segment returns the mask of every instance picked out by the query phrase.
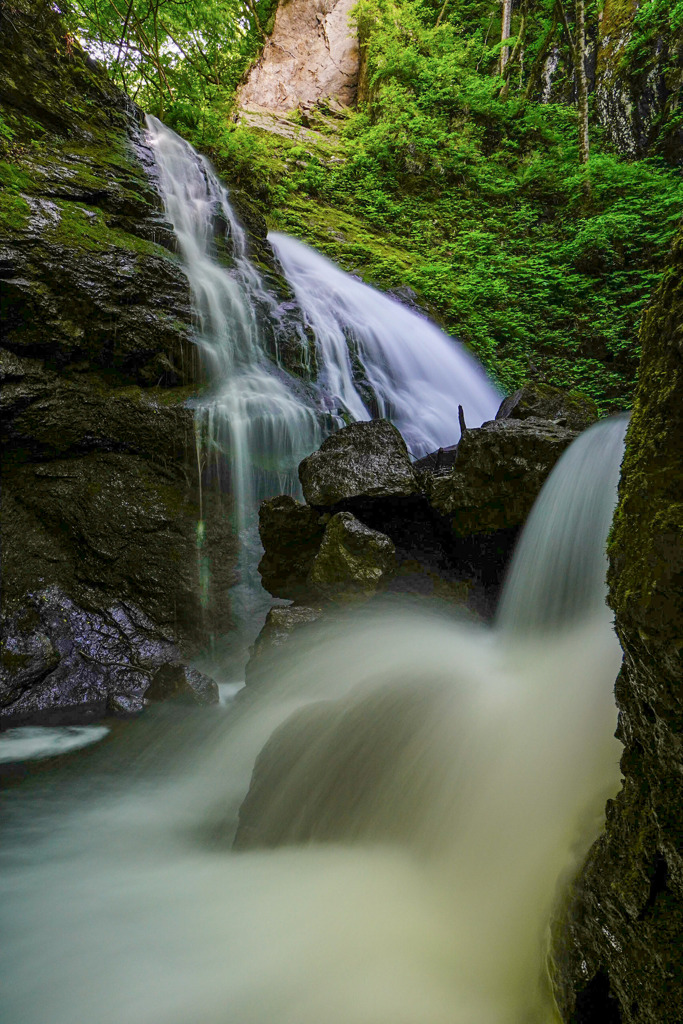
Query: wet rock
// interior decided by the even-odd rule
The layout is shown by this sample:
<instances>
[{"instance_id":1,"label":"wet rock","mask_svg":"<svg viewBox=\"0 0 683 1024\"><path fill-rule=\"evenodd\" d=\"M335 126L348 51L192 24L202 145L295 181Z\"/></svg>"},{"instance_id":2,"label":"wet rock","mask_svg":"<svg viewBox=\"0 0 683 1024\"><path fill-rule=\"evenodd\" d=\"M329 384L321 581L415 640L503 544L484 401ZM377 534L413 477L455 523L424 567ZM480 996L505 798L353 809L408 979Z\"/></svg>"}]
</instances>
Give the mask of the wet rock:
<instances>
[{"instance_id":1,"label":"wet rock","mask_svg":"<svg viewBox=\"0 0 683 1024\"><path fill-rule=\"evenodd\" d=\"M454 534L461 538L520 527L524 523L545 480L562 453L577 435L575 431L551 422L530 417L525 419L505 419L490 421L479 428L468 429L459 443L455 465L449 474L429 476L426 485L427 497L433 509L448 519Z\"/></svg>"},{"instance_id":2,"label":"wet rock","mask_svg":"<svg viewBox=\"0 0 683 1024\"><path fill-rule=\"evenodd\" d=\"M281 647L288 643L295 632L299 637L301 632L324 616L323 604L311 604L272 608L267 615L264 625L253 646L250 659L246 667L245 677L247 685L253 686L277 670Z\"/></svg>"},{"instance_id":3,"label":"wet rock","mask_svg":"<svg viewBox=\"0 0 683 1024\"><path fill-rule=\"evenodd\" d=\"M313 562L309 576L311 586L315 592L325 597L345 600L371 596L396 573L398 568L395 547L389 537L364 525L349 512L340 512L333 516L327 524L320 549Z\"/></svg>"},{"instance_id":4,"label":"wet rock","mask_svg":"<svg viewBox=\"0 0 683 1024\"><path fill-rule=\"evenodd\" d=\"M645 317L641 331L642 355L635 406L627 434L618 505L609 546L609 602L615 613L616 630L624 652L624 664L615 689L619 714L618 737L625 746L621 762L624 783L615 800L608 802L606 826L579 873L554 930L553 972L562 1020L615 1020L627 1024L679 1024L683 1017L681 958L683 935L683 813L680 797L683 774L683 587L683 479L680 462L683 445L683 407L679 396L683 374L683 233L675 242L672 262Z\"/></svg>"},{"instance_id":5,"label":"wet rock","mask_svg":"<svg viewBox=\"0 0 683 1024\"><path fill-rule=\"evenodd\" d=\"M131 713L142 709L144 696L156 667L179 658L171 631L165 632L133 604L119 602L104 610L82 608L55 585L31 595L25 606L3 617L0 696L0 728L25 722L81 722L110 713Z\"/></svg>"},{"instance_id":6,"label":"wet rock","mask_svg":"<svg viewBox=\"0 0 683 1024\"><path fill-rule=\"evenodd\" d=\"M341 502L360 496L375 498L393 498L410 496L418 493L418 485L405 443L398 430L386 420L354 423L327 438L319 450L303 460L299 468L299 475L306 501L314 507L332 507Z\"/></svg>"},{"instance_id":7,"label":"wet rock","mask_svg":"<svg viewBox=\"0 0 683 1024\"><path fill-rule=\"evenodd\" d=\"M199 671L180 662L165 663L155 671L149 687L145 693L145 699L152 701L160 701L172 699L195 704L206 705L217 704L219 700L219 694L218 687L214 680Z\"/></svg>"},{"instance_id":8,"label":"wet rock","mask_svg":"<svg viewBox=\"0 0 683 1024\"><path fill-rule=\"evenodd\" d=\"M309 591L308 576L323 537L325 526L319 512L309 506L303 505L288 495L282 495L262 502L259 511L259 532L265 551L258 568L261 575L264 588L275 597L290 599L299 599Z\"/></svg>"},{"instance_id":9,"label":"wet rock","mask_svg":"<svg viewBox=\"0 0 683 1024\"><path fill-rule=\"evenodd\" d=\"M10 619L33 605L35 595L56 587L76 608L105 620L122 601L149 621L158 634L188 653L230 621L228 592L235 579L236 545L219 487L204 486L200 580L197 555L198 489L193 414L185 405L200 381L189 289L155 183L155 162L141 127L142 114L67 33L56 7L46 4L16 5L0 32L0 101L6 132L0 140L0 301L4 331L0 355L2 468L3 610ZM59 674L66 663L60 654L60 664L44 674L36 661L30 686L15 673L10 687L22 715L32 706L41 715L49 704L49 685L59 708L71 700ZM84 655L85 668L73 655L74 705L102 707L117 691ZM29 627L24 634L13 634L25 653L39 641ZM207 566L211 568L209 615L202 611ZM128 685L120 693L120 709L136 697Z\"/></svg>"},{"instance_id":10,"label":"wet rock","mask_svg":"<svg viewBox=\"0 0 683 1024\"><path fill-rule=\"evenodd\" d=\"M598 420L598 409L594 400L578 391L568 391L538 382L530 382L503 401L496 415L496 421L509 418L523 420L533 418L546 420L579 432L586 429Z\"/></svg>"}]
</instances>

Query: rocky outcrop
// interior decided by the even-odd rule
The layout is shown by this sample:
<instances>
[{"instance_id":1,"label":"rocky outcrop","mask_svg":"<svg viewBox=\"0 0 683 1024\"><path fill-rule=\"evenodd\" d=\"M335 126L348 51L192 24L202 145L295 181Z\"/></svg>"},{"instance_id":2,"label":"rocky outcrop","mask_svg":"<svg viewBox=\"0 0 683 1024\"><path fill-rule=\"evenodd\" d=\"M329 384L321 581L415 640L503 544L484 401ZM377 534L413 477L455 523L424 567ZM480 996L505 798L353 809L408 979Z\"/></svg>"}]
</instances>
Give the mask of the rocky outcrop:
<instances>
[{"instance_id":1,"label":"rocky outcrop","mask_svg":"<svg viewBox=\"0 0 683 1024\"><path fill-rule=\"evenodd\" d=\"M646 12L640 0L606 0L602 16L595 77L595 98L598 117L608 136L620 152L632 157L641 157L655 153L665 156L671 163L683 163L683 130L680 125L680 115L683 104L683 35L672 26L668 4L650 5L651 10Z\"/></svg>"},{"instance_id":2,"label":"rocky outcrop","mask_svg":"<svg viewBox=\"0 0 683 1024\"><path fill-rule=\"evenodd\" d=\"M509 418L523 420L531 418L550 421L557 425L575 431L583 431L599 419L597 405L592 398L577 391L566 391L538 381L534 381L526 384L503 401L496 416L496 420Z\"/></svg>"},{"instance_id":3,"label":"rocky outcrop","mask_svg":"<svg viewBox=\"0 0 683 1024\"><path fill-rule=\"evenodd\" d=\"M349 106L355 103L358 82L359 54L356 28L349 24L349 16L354 5L353 0L286 0L278 8L272 33L266 42L261 57L251 69L236 101L240 108L284 112L308 108L321 101L331 101L342 106Z\"/></svg>"},{"instance_id":4,"label":"rocky outcrop","mask_svg":"<svg viewBox=\"0 0 683 1024\"><path fill-rule=\"evenodd\" d=\"M554 969L562 1020L590 1024L679 1024L683 1017L681 954L683 947L683 813L680 794L683 775L683 479L679 462L683 448L683 414L680 398L683 381L683 233L678 235L672 264L645 318L642 331L642 357L635 407L627 434L619 501L610 542L609 599L615 612L616 627L624 652L624 665L616 685L624 783L616 799L608 804L606 829L590 852L555 929Z\"/></svg>"},{"instance_id":5,"label":"rocky outcrop","mask_svg":"<svg viewBox=\"0 0 683 1024\"><path fill-rule=\"evenodd\" d=\"M453 469L447 473L433 473L426 482L426 492L431 507L449 521L453 533L459 537L518 528L524 523L551 468L578 433L551 421L530 417L526 419L497 419L465 432L457 448L457 455Z\"/></svg>"},{"instance_id":6,"label":"rocky outcrop","mask_svg":"<svg viewBox=\"0 0 683 1024\"><path fill-rule=\"evenodd\" d=\"M154 182L154 160L140 129L140 114L69 35L52 4L20 2L3 8L0 38L0 102L1 106L0 293L4 329L0 365L2 378L3 686L0 701L3 721L65 712L138 709L152 669L202 643L215 624L203 608L196 545L199 509L193 414L184 404L199 382L189 291ZM234 580L235 543L221 508L222 496L208 488L204 496L204 555L218 567L211 580L211 611L224 625L229 619L227 592Z\"/></svg>"},{"instance_id":7,"label":"rocky outcrop","mask_svg":"<svg viewBox=\"0 0 683 1024\"><path fill-rule=\"evenodd\" d=\"M561 424L592 421L594 414L591 400L550 387L531 385L503 403L497 419L464 433L459 443L412 464L400 433L389 422L380 420L352 424L327 439L319 450L301 462L299 473L307 505L284 495L261 504L260 529L265 552L259 568L264 586L273 596L295 600L292 608L271 610L246 673L250 683L277 669L277 648L315 621L333 613L335 604L371 600L384 594L408 594L439 598L485 618L492 615L516 538L550 470L578 432ZM534 410L555 415L555 420L526 415Z\"/></svg>"}]
</instances>

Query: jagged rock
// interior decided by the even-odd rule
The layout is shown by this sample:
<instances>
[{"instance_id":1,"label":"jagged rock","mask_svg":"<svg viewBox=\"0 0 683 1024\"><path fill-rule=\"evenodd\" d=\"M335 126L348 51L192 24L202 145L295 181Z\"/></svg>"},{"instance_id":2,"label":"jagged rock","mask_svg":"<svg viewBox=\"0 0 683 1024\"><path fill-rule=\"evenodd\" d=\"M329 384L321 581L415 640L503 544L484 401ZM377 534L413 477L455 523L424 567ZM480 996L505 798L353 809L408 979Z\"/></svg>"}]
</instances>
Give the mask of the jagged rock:
<instances>
[{"instance_id":1,"label":"jagged rock","mask_svg":"<svg viewBox=\"0 0 683 1024\"><path fill-rule=\"evenodd\" d=\"M265 553L258 567L264 588L275 597L297 600L308 592L308 575L323 538L325 527L319 512L309 506L303 505L288 495L282 495L261 503L259 510L259 530Z\"/></svg>"},{"instance_id":2,"label":"jagged rock","mask_svg":"<svg viewBox=\"0 0 683 1024\"><path fill-rule=\"evenodd\" d=\"M354 423L326 439L319 450L304 460L299 467L299 475L305 499L310 505L325 508L359 496L374 498L392 498L412 496L418 492L418 484L405 443L398 430L386 420Z\"/></svg>"},{"instance_id":3,"label":"jagged rock","mask_svg":"<svg viewBox=\"0 0 683 1024\"><path fill-rule=\"evenodd\" d=\"M149 687L145 693L145 699L152 701L160 701L171 699L202 705L216 704L219 700L219 690L214 680L197 670L181 662L169 662L158 668L152 677Z\"/></svg>"},{"instance_id":4,"label":"jagged rock","mask_svg":"<svg viewBox=\"0 0 683 1024\"><path fill-rule=\"evenodd\" d=\"M489 421L478 428L467 429L458 446L455 466L451 473L427 477L427 497L433 509L448 519L455 535L462 538L478 534L492 534L497 531L520 527L524 523L545 480L562 453L577 435L575 431L544 420L530 418Z\"/></svg>"},{"instance_id":5,"label":"jagged rock","mask_svg":"<svg viewBox=\"0 0 683 1024\"><path fill-rule=\"evenodd\" d=\"M178 651L170 631L165 632L133 605L119 601L105 610L94 611L81 607L56 586L51 586L30 596L23 607L3 617L0 662L0 728L28 721L49 722L78 722L110 713L128 713L140 710L154 670L161 665L178 659Z\"/></svg>"},{"instance_id":6,"label":"jagged rock","mask_svg":"<svg viewBox=\"0 0 683 1024\"><path fill-rule=\"evenodd\" d=\"M248 109L288 112L300 107L306 108L322 100L335 99L348 107L355 102L359 67L359 50L356 30L348 23L354 0L290 0L278 7L272 34L266 42L261 56L251 69L238 95L238 106Z\"/></svg>"},{"instance_id":7,"label":"jagged rock","mask_svg":"<svg viewBox=\"0 0 683 1024\"><path fill-rule=\"evenodd\" d=\"M683 809L680 798L683 773L683 643L683 476L680 471L683 448L683 232L676 241L672 263L646 315L641 333L642 355L635 406L627 434L619 501L610 540L609 601L615 612L616 629L626 657L615 689L620 718L617 734L625 746L621 764L624 784L615 801L608 802L606 828L589 854L555 927L554 978L563 1021L616 1021L622 1024L679 1024L683 1019L683 986L681 982L681 951L683 947Z\"/></svg>"},{"instance_id":8,"label":"jagged rock","mask_svg":"<svg viewBox=\"0 0 683 1024\"><path fill-rule=\"evenodd\" d=\"M523 420L531 418L547 420L575 431L582 431L598 420L598 409L594 400L578 391L569 391L539 382L529 382L512 395L504 399L496 415L496 420L509 418Z\"/></svg>"},{"instance_id":9,"label":"jagged rock","mask_svg":"<svg viewBox=\"0 0 683 1024\"><path fill-rule=\"evenodd\" d=\"M398 568L394 544L389 537L364 525L349 512L340 512L333 516L327 524L320 549L313 562L309 576L310 583L314 591L327 598L346 599L371 596L378 588L395 574Z\"/></svg>"}]
</instances>

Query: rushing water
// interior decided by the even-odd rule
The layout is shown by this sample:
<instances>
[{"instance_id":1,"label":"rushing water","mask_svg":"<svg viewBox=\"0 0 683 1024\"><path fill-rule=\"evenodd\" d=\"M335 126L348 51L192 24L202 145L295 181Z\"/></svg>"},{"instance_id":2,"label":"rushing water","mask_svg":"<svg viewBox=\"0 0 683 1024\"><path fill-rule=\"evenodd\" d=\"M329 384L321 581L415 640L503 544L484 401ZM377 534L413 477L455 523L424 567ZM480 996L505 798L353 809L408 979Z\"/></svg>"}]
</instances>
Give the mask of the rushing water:
<instances>
[{"instance_id":1,"label":"rushing water","mask_svg":"<svg viewBox=\"0 0 683 1024\"><path fill-rule=\"evenodd\" d=\"M384 416L398 425L415 457L458 441L458 403L463 405L468 426L475 426L496 413L501 398L480 367L459 343L447 337L425 318L354 279L302 244L279 234L271 239L303 313L300 330L301 363L305 363L309 329L315 337L317 371L307 383L295 378L272 358L259 314L270 322L277 350L279 304L248 255L246 235L232 209L227 192L206 159L154 117L148 117L148 134L155 154L166 211L176 233L184 268L192 289L197 319L197 336L211 388L196 406L201 472L220 478L227 466L241 543L239 571L243 581L233 596L233 616L242 621L251 640L250 626L264 601L255 569L260 552L254 514L259 500L282 493L299 494L297 468L301 459L318 447L324 435L348 421ZM219 251L228 249L229 258L218 259ZM203 527L201 521L197 532L201 543Z\"/></svg>"},{"instance_id":2,"label":"rushing water","mask_svg":"<svg viewBox=\"0 0 683 1024\"><path fill-rule=\"evenodd\" d=\"M555 530L570 531L575 551L588 551L570 594L562 590L550 622L531 615L524 630L487 630L407 609L351 616L303 648L291 643L273 685L228 711L184 713L168 706L113 731L102 743L9 789L3 798L0 891L1 947L0 1019L6 1024L189 1024L549 1024L556 1019L544 974L545 935L559 879L577 862L595 831L605 794L618 782L613 685L621 655L603 602L606 535L601 517L576 515L585 488L596 489L606 510L613 508L620 444L612 445L613 423L598 426L584 458L564 458L550 478L524 544L540 573L555 557ZM308 842L295 842L296 829L280 830L284 846L231 852L230 841L256 755L275 728L298 710L318 716L320 732L284 729L260 813L265 828L288 807L292 823L308 818ZM559 486L574 513L544 501ZM541 600L534 587L517 591L516 602Z\"/></svg>"}]
</instances>

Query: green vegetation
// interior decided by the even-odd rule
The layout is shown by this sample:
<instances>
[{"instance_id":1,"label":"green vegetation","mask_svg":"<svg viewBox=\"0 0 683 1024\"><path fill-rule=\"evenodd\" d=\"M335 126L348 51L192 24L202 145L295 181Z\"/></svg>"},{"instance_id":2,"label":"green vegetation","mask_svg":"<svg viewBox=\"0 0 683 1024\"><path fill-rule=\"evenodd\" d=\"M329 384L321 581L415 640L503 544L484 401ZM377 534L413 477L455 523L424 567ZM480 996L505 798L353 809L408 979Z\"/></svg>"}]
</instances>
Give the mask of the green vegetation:
<instances>
[{"instance_id":1,"label":"green vegetation","mask_svg":"<svg viewBox=\"0 0 683 1024\"><path fill-rule=\"evenodd\" d=\"M361 0L355 10L363 53L359 109L341 117L328 111L294 112L286 134L236 124L228 114L235 74L226 72L213 91L198 81L190 88L177 76L173 101L157 106L169 123L212 158L226 178L247 192L274 227L302 237L350 270L383 288L411 287L431 314L472 348L508 392L530 377L589 392L605 411L630 404L639 356L637 337L643 311L660 276L683 208L681 173L656 157L630 162L612 151L590 111L590 163L579 162L577 111L573 103L574 0L559 7L555 0L526 0L514 11L505 67L501 77L501 5L486 0ZM585 1L588 34L598 32L601 10L607 25L632 25L631 41L619 58L624 75L642 67L654 32L677 33L683 24L683 4L652 0L638 6L629 0ZM260 45L261 33L252 18L232 52L243 63ZM549 102L539 102L544 61L555 45L558 65ZM204 3L194 3L195 34L203 34ZM208 25L220 4L206 3Z\"/></svg>"}]
</instances>

